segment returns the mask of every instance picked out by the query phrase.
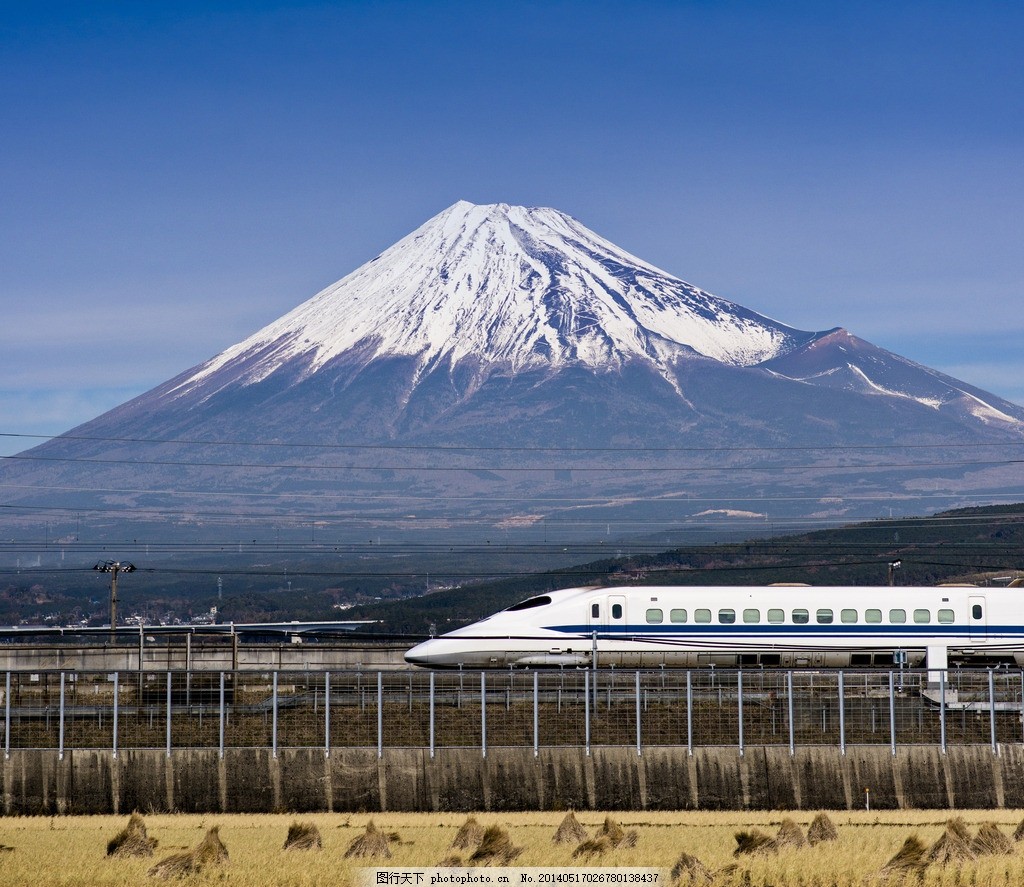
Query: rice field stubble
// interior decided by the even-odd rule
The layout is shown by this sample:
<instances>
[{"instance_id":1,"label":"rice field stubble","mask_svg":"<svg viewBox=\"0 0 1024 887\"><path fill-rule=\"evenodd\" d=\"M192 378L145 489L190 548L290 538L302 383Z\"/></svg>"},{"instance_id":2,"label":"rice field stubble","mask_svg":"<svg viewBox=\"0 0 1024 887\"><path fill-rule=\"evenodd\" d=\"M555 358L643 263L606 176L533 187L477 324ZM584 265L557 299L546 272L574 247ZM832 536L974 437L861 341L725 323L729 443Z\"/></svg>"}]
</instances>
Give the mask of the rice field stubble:
<instances>
[{"instance_id":1,"label":"rice field stubble","mask_svg":"<svg viewBox=\"0 0 1024 887\"><path fill-rule=\"evenodd\" d=\"M153 857L120 859L106 856L107 842L125 826L128 816L0 817L0 883L7 887L119 887L164 883L147 874L157 859L195 847L214 825L229 853L229 862L180 879L178 883L211 883L249 887L310 887L318 885L356 886L362 867L434 867L443 860L465 865L474 850L452 850L452 843L468 814L377 814L170 815L158 814L144 817L149 836L159 841ZM684 852L695 857L714 875L714 884L786 887L847 887L907 882L879 874L910 836L916 836L929 848L943 836L948 820L958 815L973 835L983 823L993 822L1009 837L1022 819L1021 811L937 811L829 812L839 839L804 847L783 846L772 853L734 856L737 832L756 828L774 835L788 818L806 832L816 812L577 812L576 817L592 838L598 834L608 815L623 829L637 831L636 844L585 858L586 866L657 866L665 870L659 883L669 884L669 871ZM537 813L475 813L481 826L502 825L519 851L512 865L574 867L582 864L573 845L552 842L564 812ZM926 867L920 883L929 887L1024 885L1024 845L1022 841L1007 854ZM390 859L344 859L345 852L372 821L389 839ZM298 819L316 826L322 836L322 849L300 852L282 849L288 830Z\"/></svg>"}]
</instances>

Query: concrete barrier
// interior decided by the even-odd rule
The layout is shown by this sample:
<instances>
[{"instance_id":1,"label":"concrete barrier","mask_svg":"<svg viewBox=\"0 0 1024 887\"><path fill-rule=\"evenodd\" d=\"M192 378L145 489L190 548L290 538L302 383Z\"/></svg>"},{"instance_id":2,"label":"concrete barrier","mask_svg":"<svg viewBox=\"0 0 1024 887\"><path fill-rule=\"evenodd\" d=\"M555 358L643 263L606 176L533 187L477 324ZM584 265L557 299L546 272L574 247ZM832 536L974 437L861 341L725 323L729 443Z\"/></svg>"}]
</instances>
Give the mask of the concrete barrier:
<instances>
[{"instance_id":1,"label":"concrete barrier","mask_svg":"<svg viewBox=\"0 0 1024 887\"><path fill-rule=\"evenodd\" d=\"M895 756L887 746L848 747L845 756L835 747L799 747L792 756L786 747L753 746L740 755L735 748L697 748L690 756L684 747L654 747L637 756L635 748L595 748L590 755L575 748L491 748L484 757L479 749L438 749L432 758L426 749L386 749L380 758L375 749L287 749L275 756L270 749L226 749L223 758L215 750L154 750L94 751L12 750L0 769L4 815L34 815L151 812L476 811L591 809L628 810L706 809L863 809L868 792L872 809L1024 807L1024 746L979 746L951 747L946 754L927 746L900 747Z\"/></svg>"}]
</instances>

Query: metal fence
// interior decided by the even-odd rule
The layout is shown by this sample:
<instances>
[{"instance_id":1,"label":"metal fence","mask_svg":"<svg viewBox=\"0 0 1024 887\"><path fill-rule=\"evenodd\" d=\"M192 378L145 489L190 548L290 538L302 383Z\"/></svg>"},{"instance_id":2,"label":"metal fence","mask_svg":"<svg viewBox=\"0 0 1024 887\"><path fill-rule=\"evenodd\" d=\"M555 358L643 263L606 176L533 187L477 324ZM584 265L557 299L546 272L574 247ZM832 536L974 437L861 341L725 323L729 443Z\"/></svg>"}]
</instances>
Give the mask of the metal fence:
<instances>
[{"instance_id":1,"label":"metal fence","mask_svg":"<svg viewBox=\"0 0 1024 887\"><path fill-rule=\"evenodd\" d=\"M813 746L888 745L894 754L900 745L989 745L996 754L1001 744L1024 742L1024 670L884 671L680 670L630 671L613 669L542 672L307 671L227 672L5 672L3 688L3 744L6 757L15 749L111 749L174 749L281 748L375 748L381 756L387 748L479 747L483 756L493 747L555 747L634 746L640 755L645 747L735 746L741 755L749 745Z\"/></svg>"}]
</instances>

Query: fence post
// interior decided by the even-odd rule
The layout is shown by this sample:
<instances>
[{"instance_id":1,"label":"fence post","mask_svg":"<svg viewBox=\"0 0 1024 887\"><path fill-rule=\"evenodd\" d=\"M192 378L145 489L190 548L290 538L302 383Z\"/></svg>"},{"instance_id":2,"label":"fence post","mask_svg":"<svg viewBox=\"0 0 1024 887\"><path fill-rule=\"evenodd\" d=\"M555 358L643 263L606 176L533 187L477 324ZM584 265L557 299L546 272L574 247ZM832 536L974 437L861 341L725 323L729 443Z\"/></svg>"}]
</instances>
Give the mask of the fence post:
<instances>
[{"instance_id":1,"label":"fence post","mask_svg":"<svg viewBox=\"0 0 1024 887\"><path fill-rule=\"evenodd\" d=\"M840 747L841 755L845 757L846 751L845 720L845 696L844 671L839 671L838 676L838 697L839 715Z\"/></svg>"},{"instance_id":2,"label":"fence post","mask_svg":"<svg viewBox=\"0 0 1024 887\"><path fill-rule=\"evenodd\" d=\"M119 706L118 708L119 696L119 672L114 671L113 690L112 732L112 758L117 759L118 750Z\"/></svg>"},{"instance_id":3,"label":"fence post","mask_svg":"<svg viewBox=\"0 0 1024 887\"><path fill-rule=\"evenodd\" d=\"M435 752L435 672L431 671L429 677L429 741L430 757L434 758Z\"/></svg>"},{"instance_id":4,"label":"fence post","mask_svg":"<svg viewBox=\"0 0 1024 887\"><path fill-rule=\"evenodd\" d=\"M329 757L331 737L330 732L330 673L328 670L325 674L325 689L324 706L325 720L324 745L325 757Z\"/></svg>"},{"instance_id":5,"label":"fence post","mask_svg":"<svg viewBox=\"0 0 1024 887\"><path fill-rule=\"evenodd\" d=\"M171 674L169 671L167 674L167 749L166 747L167 757L171 757Z\"/></svg>"},{"instance_id":6,"label":"fence post","mask_svg":"<svg viewBox=\"0 0 1024 887\"><path fill-rule=\"evenodd\" d=\"M7 672L6 691L3 696L4 703L3 708L3 754L4 760L10 759L10 672ZM1020 673L1024 676L1024 671Z\"/></svg>"},{"instance_id":7,"label":"fence post","mask_svg":"<svg viewBox=\"0 0 1024 887\"><path fill-rule=\"evenodd\" d=\"M792 671L787 671L787 715L788 727L789 749L791 757L795 756L795 736L794 713L793 690L793 675Z\"/></svg>"},{"instance_id":8,"label":"fence post","mask_svg":"<svg viewBox=\"0 0 1024 887\"><path fill-rule=\"evenodd\" d=\"M487 730L486 707L486 673L481 670L480 679L481 713L481 747L482 757L486 758L487 752Z\"/></svg>"},{"instance_id":9,"label":"fence post","mask_svg":"<svg viewBox=\"0 0 1024 887\"><path fill-rule=\"evenodd\" d=\"M998 750L996 730L996 713L994 683L994 672L990 668L988 671L988 681L990 712L990 736L991 746L993 754L998 755Z\"/></svg>"},{"instance_id":10,"label":"fence post","mask_svg":"<svg viewBox=\"0 0 1024 887\"><path fill-rule=\"evenodd\" d=\"M940 746L942 754L946 754L947 750L946 719L946 684L947 672L944 670L940 672L939 690L940 688Z\"/></svg>"},{"instance_id":11,"label":"fence post","mask_svg":"<svg viewBox=\"0 0 1024 887\"><path fill-rule=\"evenodd\" d=\"M225 695L225 673L221 670L219 685L219 757L223 760L225 748L225 722L226 718Z\"/></svg>"},{"instance_id":12,"label":"fence post","mask_svg":"<svg viewBox=\"0 0 1024 887\"><path fill-rule=\"evenodd\" d=\"M278 681L279 673L275 670L272 674L272 757L277 758L278 726Z\"/></svg>"},{"instance_id":13,"label":"fence post","mask_svg":"<svg viewBox=\"0 0 1024 887\"><path fill-rule=\"evenodd\" d=\"M743 689L742 670L737 670L737 698L738 730L739 755L744 757L744 735L743 712Z\"/></svg>"},{"instance_id":14,"label":"fence post","mask_svg":"<svg viewBox=\"0 0 1024 887\"><path fill-rule=\"evenodd\" d=\"M59 753L58 757L62 760L64 756L65 706L65 673L62 671L60 675L59 716Z\"/></svg>"},{"instance_id":15,"label":"fence post","mask_svg":"<svg viewBox=\"0 0 1024 887\"><path fill-rule=\"evenodd\" d=\"M692 676L690 670L687 670L686 675L687 717L687 746L688 756L692 756L693 752L693 714L692 707L693 703L692 684Z\"/></svg>"},{"instance_id":16,"label":"fence post","mask_svg":"<svg viewBox=\"0 0 1024 887\"><path fill-rule=\"evenodd\" d=\"M537 757L539 753L539 672L533 671L533 736L534 756Z\"/></svg>"},{"instance_id":17,"label":"fence post","mask_svg":"<svg viewBox=\"0 0 1024 887\"><path fill-rule=\"evenodd\" d=\"M377 676L377 748L378 758L381 758L383 754L383 683L382 672L378 671Z\"/></svg>"},{"instance_id":18,"label":"fence post","mask_svg":"<svg viewBox=\"0 0 1024 887\"><path fill-rule=\"evenodd\" d=\"M635 674L636 713L636 750L638 758L642 753L641 710L641 688L640 673L638 669Z\"/></svg>"},{"instance_id":19,"label":"fence post","mask_svg":"<svg viewBox=\"0 0 1024 887\"><path fill-rule=\"evenodd\" d=\"M890 746L892 755L896 757L897 751L896 727L895 714L895 700L894 675L892 671L889 671L889 699L890 721Z\"/></svg>"},{"instance_id":20,"label":"fence post","mask_svg":"<svg viewBox=\"0 0 1024 887\"><path fill-rule=\"evenodd\" d=\"M590 719L590 693L589 680L590 672L585 670L584 675L585 716L585 754L590 757L590 730L591 726Z\"/></svg>"}]
</instances>

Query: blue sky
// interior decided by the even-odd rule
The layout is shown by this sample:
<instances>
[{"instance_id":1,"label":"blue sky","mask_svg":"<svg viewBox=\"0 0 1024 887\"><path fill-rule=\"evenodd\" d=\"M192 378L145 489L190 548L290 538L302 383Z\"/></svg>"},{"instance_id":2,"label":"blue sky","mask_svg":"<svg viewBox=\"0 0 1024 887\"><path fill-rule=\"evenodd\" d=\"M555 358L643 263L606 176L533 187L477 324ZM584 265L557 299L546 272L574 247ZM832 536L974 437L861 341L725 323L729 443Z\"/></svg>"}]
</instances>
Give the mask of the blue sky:
<instances>
[{"instance_id":1,"label":"blue sky","mask_svg":"<svg viewBox=\"0 0 1024 887\"><path fill-rule=\"evenodd\" d=\"M0 21L0 333L0 434L49 434L64 431L222 350L338 279L456 200L555 206L632 252L697 285L804 330L844 326L865 339L1024 404L1024 212L1024 4L1007 2L848 3L612 2L99 3L5 3ZM15 452L33 441L0 437L0 453Z\"/></svg>"}]
</instances>

